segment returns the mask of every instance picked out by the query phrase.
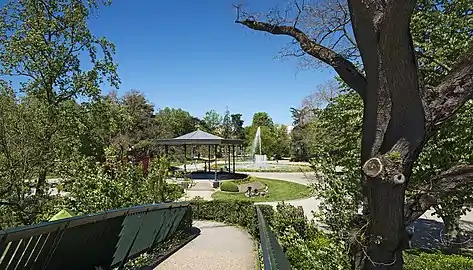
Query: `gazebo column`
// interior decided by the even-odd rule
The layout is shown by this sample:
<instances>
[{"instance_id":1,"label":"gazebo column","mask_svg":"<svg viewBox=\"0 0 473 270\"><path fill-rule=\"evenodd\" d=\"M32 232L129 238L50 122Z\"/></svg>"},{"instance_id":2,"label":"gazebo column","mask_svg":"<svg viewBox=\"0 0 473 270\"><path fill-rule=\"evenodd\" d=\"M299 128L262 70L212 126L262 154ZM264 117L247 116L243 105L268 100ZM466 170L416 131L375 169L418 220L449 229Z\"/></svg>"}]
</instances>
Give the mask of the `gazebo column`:
<instances>
[{"instance_id":1,"label":"gazebo column","mask_svg":"<svg viewBox=\"0 0 473 270\"><path fill-rule=\"evenodd\" d=\"M187 150L187 146L188 145L184 144L184 173L186 173L187 156L186 154Z\"/></svg>"},{"instance_id":2,"label":"gazebo column","mask_svg":"<svg viewBox=\"0 0 473 270\"><path fill-rule=\"evenodd\" d=\"M211 163L211 145L208 145L208 160L206 161L206 165L208 161L208 172L212 171L211 170L211 165L210 167Z\"/></svg>"},{"instance_id":3,"label":"gazebo column","mask_svg":"<svg viewBox=\"0 0 473 270\"><path fill-rule=\"evenodd\" d=\"M219 146L215 145L215 177L214 181L217 181L218 179L218 172L217 157L217 147Z\"/></svg>"},{"instance_id":4,"label":"gazebo column","mask_svg":"<svg viewBox=\"0 0 473 270\"><path fill-rule=\"evenodd\" d=\"M230 145L227 145L228 162L228 171L231 172L231 158Z\"/></svg>"},{"instance_id":5,"label":"gazebo column","mask_svg":"<svg viewBox=\"0 0 473 270\"><path fill-rule=\"evenodd\" d=\"M232 145L232 150L233 164L233 173L235 173L235 145Z\"/></svg>"},{"instance_id":6,"label":"gazebo column","mask_svg":"<svg viewBox=\"0 0 473 270\"><path fill-rule=\"evenodd\" d=\"M215 151L215 170L217 173L218 169L217 158L217 153L218 147L216 144L214 149Z\"/></svg>"}]
</instances>

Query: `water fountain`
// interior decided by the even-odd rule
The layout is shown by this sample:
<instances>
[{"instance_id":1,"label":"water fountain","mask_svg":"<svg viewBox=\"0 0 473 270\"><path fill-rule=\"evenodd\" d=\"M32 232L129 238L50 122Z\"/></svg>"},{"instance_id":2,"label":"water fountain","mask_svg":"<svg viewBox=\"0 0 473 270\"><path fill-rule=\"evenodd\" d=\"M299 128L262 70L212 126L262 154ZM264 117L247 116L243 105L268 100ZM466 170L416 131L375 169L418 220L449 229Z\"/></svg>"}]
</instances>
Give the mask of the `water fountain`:
<instances>
[{"instance_id":1,"label":"water fountain","mask_svg":"<svg viewBox=\"0 0 473 270\"><path fill-rule=\"evenodd\" d=\"M266 167L267 165L267 156L262 154L261 141L261 131L260 127L258 127L253 142L251 150L251 156L254 157L254 167ZM259 148L259 152L256 152L257 148Z\"/></svg>"}]
</instances>

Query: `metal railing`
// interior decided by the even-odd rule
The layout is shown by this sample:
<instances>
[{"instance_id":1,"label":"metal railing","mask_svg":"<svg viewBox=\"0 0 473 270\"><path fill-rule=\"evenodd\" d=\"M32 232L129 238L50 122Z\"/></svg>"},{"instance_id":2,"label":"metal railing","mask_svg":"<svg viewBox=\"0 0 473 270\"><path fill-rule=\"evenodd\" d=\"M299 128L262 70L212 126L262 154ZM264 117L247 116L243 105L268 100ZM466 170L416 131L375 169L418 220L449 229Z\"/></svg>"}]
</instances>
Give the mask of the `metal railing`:
<instances>
[{"instance_id":1,"label":"metal railing","mask_svg":"<svg viewBox=\"0 0 473 270\"><path fill-rule=\"evenodd\" d=\"M191 215L191 208L189 203L169 203L154 205L144 205L108 211L96 214L75 217L29 226L14 228L0 232L0 269L90 269L109 269L114 268L123 269L126 262L155 247L166 240L175 233L177 229L190 230L192 224Z\"/></svg>"},{"instance_id":2,"label":"metal railing","mask_svg":"<svg viewBox=\"0 0 473 270\"><path fill-rule=\"evenodd\" d=\"M264 266L263 270L290 270L291 268L290 264L282 248L276 238L274 234L271 230L264 217L260 208L256 206L257 215L259 226L259 230L263 261Z\"/></svg>"}]
</instances>

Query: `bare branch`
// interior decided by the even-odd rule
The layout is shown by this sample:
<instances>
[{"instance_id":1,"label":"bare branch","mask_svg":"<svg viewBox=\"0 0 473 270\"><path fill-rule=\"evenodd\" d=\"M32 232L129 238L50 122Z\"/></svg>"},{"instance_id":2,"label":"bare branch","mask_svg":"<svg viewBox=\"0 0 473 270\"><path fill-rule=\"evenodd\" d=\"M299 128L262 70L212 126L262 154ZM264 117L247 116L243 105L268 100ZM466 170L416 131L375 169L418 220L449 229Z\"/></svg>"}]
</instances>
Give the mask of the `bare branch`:
<instances>
[{"instance_id":1,"label":"bare branch","mask_svg":"<svg viewBox=\"0 0 473 270\"><path fill-rule=\"evenodd\" d=\"M310 110L314 110L318 108L322 108L332 101L332 99L340 94L340 90L339 83L334 80L330 80L316 86L316 90L309 95L303 98L300 109L306 108Z\"/></svg>"},{"instance_id":2,"label":"bare branch","mask_svg":"<svg viewBox=\"0 0 473 270\"><path fill-rule=\"evenodd\" d=\"M293 27L296 27L298 22L299 22L299 19L303 11L303 8L300 7L303 6L302 7L304 6L304 2L303 0L302 5L300 5L298 4L297 0L295 0L294 3L298 11L298 12L294 21Z\"/></svg>"},{"instance_id":3,"label":"bare branch","mask_svg":"<svg viewBox=\"0 0 473 270\"><path fill-rule=\"evenodd\" d=\"M283 26L262 22L255 21L250 19L240 20L242 21L237 20L236 23L244 25L251 29L266 32L275 35L284 35L292 37L299 42L301 49L308 54L316 58L333 67L340 77L364 99L366 90L366 79L355 66L355 65L339 54L328 48L317 43L296 27L290 26Z\"/></svg>"},{"instance_id":4,"label":"bare branch","mask_svg":"<svg viewBox=\"0 0 473 270\"><path fill-rule=\"evenodd\" d=\"M433 206L437 205L441 198L451 196L462 190L470 190L473 186L473 165L464 165L462 166L457 166L445 171L434 177L430 181L419 188L418 187L419 193L411 197L405 205L404 211L405 219L405 225L407 226L423 214Z\"/></svg>"}]
</instances>

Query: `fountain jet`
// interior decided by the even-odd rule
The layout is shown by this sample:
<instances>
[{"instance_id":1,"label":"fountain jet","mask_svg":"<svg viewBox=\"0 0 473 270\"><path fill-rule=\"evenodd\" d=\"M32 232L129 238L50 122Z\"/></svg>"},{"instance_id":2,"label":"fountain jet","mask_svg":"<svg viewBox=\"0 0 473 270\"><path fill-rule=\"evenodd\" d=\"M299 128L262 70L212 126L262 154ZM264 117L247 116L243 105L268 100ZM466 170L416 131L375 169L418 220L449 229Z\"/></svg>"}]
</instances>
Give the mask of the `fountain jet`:
<instances>
[{"instance_id":1,"label":"fountain jet","mask_svg":"<svg viewBox=\"0 0 473 270\"><path fill-rule=\"evenodd\" d=\"M262 154L261 139L261 131L260 127L258 127L253 142L251 150L251 156L254 157L254 166L257 167L266 167L267 165L267 156ZM259 148L259 152L257 152L257 148Z\"/></svg>"}]
</instances>

